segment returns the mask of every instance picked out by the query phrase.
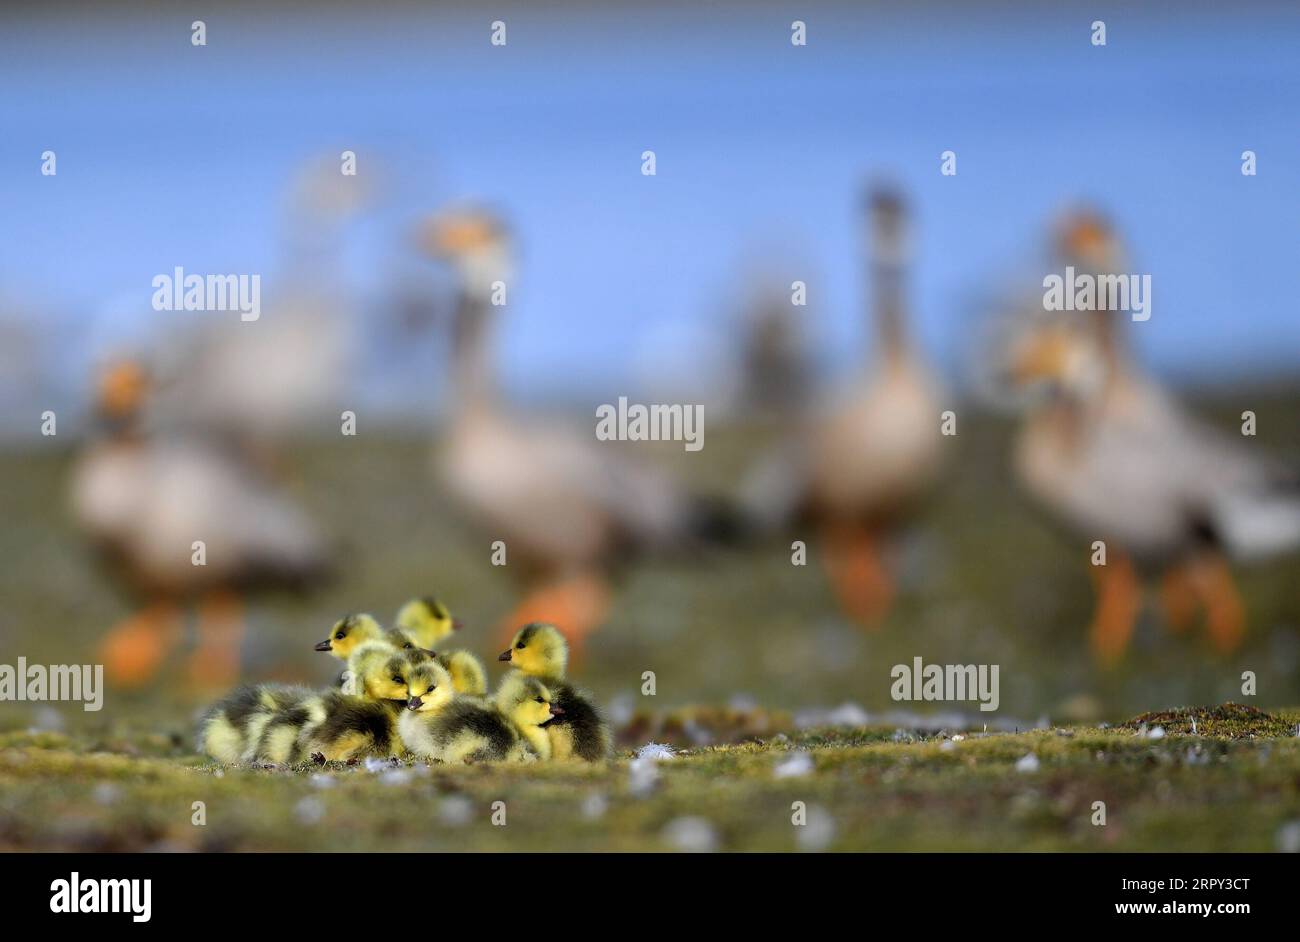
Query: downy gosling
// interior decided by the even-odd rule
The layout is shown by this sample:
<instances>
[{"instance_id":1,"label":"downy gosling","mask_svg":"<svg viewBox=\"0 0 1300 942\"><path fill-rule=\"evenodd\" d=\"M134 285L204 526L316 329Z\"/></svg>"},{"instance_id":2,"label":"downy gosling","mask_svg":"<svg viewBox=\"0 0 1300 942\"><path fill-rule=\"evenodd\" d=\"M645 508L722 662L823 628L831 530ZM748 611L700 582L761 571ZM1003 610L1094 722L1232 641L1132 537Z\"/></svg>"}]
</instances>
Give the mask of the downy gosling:
<instances>
[{"instance_id":1,"label":"downy gosling","mask_svg":"<svg viewBox=\"0 0 1300 942\"><path fill-rule=\"evenodd\" d=\"M446 606L432 596L408 601L397 613L394 630L402 632L419 648L432 651L436 646L462 627L461 621L453 618ZM488 688L486 672L481 661L468 651L456 649L435 652L439 662L450 672L455 690L459 693L474 696L486 696Z\"/></svg>"},{"instance_id":2,"label":"downy gosling","mask_svg":"<svg viewBox=\"0 0 1300 942\"><path fill-rule=\"evenodd\" d=\"M418 648L433 649L454 631L463 627L459 619L454 619L446 606L432 596L407 601L399 610L395 619L395 627L410 638Z\"/></svg>"},{"instance_id":3,"label":"downy gosling","mask_svg":"<svg viewBox=\"0 0 1300 942\"><path fill-rule=\"evenodd\" d=\"M477 698L457 697L444 709L431 715L418 712L404 714L399 721L399 732L406 747L415 753L451 764L486 761L506 761L519 762L550 758L551 746L545 726L563 710L552 703L552 694L539 679L517 674L504 683L494 703Z\"/></svg>"},{"instance_id":4,"label":"downy gosling","mask_svg":"<svg viewBox=\"0 0 1300 942\"><path fill-rule=\"evenodd\" d=\"M425 646L418 644L404 631L399 628L384 629L372 615L360 613L347 616L335 623L326 639L315 644L314 650L327 653L341 660L347 661L355 650L364 643L383 641L395 649L410 650Z\"/></svg>"},{"instance_id":5,"label":"downy gosling","mask_svg":"<svg viewBox=\"0 0 1300 942\"><path fill-rule=\"evenodd\" d=\"M317 696L315 692L304 687L273 684L240 686L209 708L200 720L198 738L198 750L222 763L233 764L257 761L284 761L278 749L274 756L266 755L262 749L266 728L279 715L289 715Z\"/></svg>"},{"instance_id":6,"label":"downy gosling","mask_svg":"<svg viewBox=\"0 0 1300 942\"><path fill-rule=\"evenodd\" d=\"M271 684L239 688L206 712L200 728L199 749L223 763L267 762L294 765L312 757L324 760L346 760L365 755L394 756L404 751L396 732L397 716L403 710L437 710L452 698L450 679L445 670L430 658L396 651L379 642L356 654L353 662L358 671L356 689L316 691Z\"/></svg>"},{"instance_id":7,"label":"downy gosling","mask_svg":"<svg viewBox=\"0 0 1300 942\"><path fill-rule=\"evenodd\" d=\"M433 652L432 656L447 670L451 677L453 686L456 692L464 695L482 697L487 695L488 689L487 674L481 661L468 651L458 649L442 652Z\"/></svg>"},{"instance_id":8,"label":"downy gosling","mask_svg":"<svg viewBox=\"0 0 1300 942\"><path fill-rule=\"evenodd\" d=\"M574 757L593 762L607 759L612 749L612 735L608 725L587 696L564 681L568 655L568 644L562 633L552 624L532 621L515 634L510 648L499 655L498 661L509 662L516 670L508 673L502 684L503 691L515 672L538 678L554 693L556 705L560 708L558 718L546 727L551 744L551 758L558 759Z\"/></svg>"},{"instance_id":9,"label":"downy gosling","mask_svg":"<svg viewBox=\"0 0 1300 942\"><path fill-rule=\"evenodd\" d=\"M343 761L364 756L399 756L406 750L398 733L399 716L409 711L433 714L447 705L453 697L449 674L431 658L414 658L408 652L385 651L377 644L368 651L357 652L350 663L356 668L360 695L331 690L319 696L322 720L301 730L296 742L295 762L307 757L320 761Z\"/></svg>"}]
</instances>

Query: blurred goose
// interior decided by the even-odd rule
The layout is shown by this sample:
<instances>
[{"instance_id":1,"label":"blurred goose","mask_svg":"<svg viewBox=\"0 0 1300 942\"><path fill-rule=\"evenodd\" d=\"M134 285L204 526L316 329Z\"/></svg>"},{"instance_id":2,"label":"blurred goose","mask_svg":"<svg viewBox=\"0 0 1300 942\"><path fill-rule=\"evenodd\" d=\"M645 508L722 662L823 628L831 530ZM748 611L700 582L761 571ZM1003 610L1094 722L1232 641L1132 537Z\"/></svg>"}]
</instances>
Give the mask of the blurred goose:
<instances>
[{"instance_id":1,"label":"blurred goose","mask_svg":"<svg viewBox=\"0 0 1300 942\"><path fill-rule=\"evenodd\" d=\"M1203 610L1211 642L1223 654L1236 649L1245 629L1244 609L1226 558L1258 558L1300 545L1300 492L1295 475L1187 415L1170 396L1134 365L1123 343L1121 313L1098 311L1045 316L1042 311L1012 346L1007 364L1009 377L1017 386L1040 385L1045 395L1026 417L1016 446L1015 468L1026 489L1084 540L1106 542L1106 565L1090 566L1099 600L1089 634L1094 653L1105 664L1115 663L1125 651L1143 600L1139 571L1163 571L1162 599L1171 628L1183 629ZM1122 254L1107 222L1093 212L1069 215L1062 227L1057 248L1064 264L1095 273L1124 271Z\"/></svg>"},{"instance_id":2,"label":"blurred goose","mask_svg":"<svg viewBox=\"0 0 1300 942\"><path fill-rule=\"evenodd\" d=\"M800 316L801 309L793 305L784 286L765 279L754 291L741 313L736 329L741 335L740 355L742 382L739 401L749 416L780 421L796 421L805 415L809 402L813 373Z\"/></svg>"},{"instance_id":3,"label":"blurred goose","mask_svg":"<svg viewBox=\"0 0 1300 942\"><path fill-rule=\"evenodd\" d=\"M354 177L340 174L337 156L322 155L303 163L291 180L283 207L278 273L267 282L257 323L243 323L227 316L190 321L165 334L150 362L154 375L167 394L150 404L151 420L239 449L272 471L290 471L281 454L284 442L308 429L321 428L338 421L339 409L360 372L360 343L350 327L355 314L344 265L349 226L372 205L376 167Z\"/></svg>"},{"instance_id":4,"label":"blurred goose","mask_svg":"<svg viewBox=\"0 0 1300 942\"><path fill-rule=\"evenodd\" d=\"M526 596L501 623L502 638L508 638L520 622L547 621L560 625L576 649L603 620L611 600L608 580L612 566L631 551L680 545L715 522L668 477L616 457L610 449L570 426L511 414L498 400L490 363L494 283L510 281L512 249L509 235L497 217L483 210L465 210L436 216L421 229L420 244L425 254L450 264L458 276L458 301L453 334L453 404L449 431L438 451L439 472L448 490L491 539L506 542L509 571L521 580Z\"/></svg>"},{"instance_id":5,"label":"blurred goose","mask_svg":"<svg viewBox=\"0 0 1300 942\"><path fill-rule=\"evenodd\" d=\"M868 259L874 296L870 307L876 338L872 358L838 399L817 418L790 450L761 465L745 486L754 515L772 525L784 525L796 519L813 520L823 531L827 572L844 611L864 625L874 628L888 612L895 593L894 576L881 555L890 534L913 515L934 484L942 462L940 387L909 337L902 288L907 258L904 204L896 194L880 189L867 200L870 247Z\"/></svg>"},{"instance_id":6,"label":"blurred goose","mask_svg":"<svg viewBox=\"0 0 1300 942\"><path fill-rule=\"evenodd\" d=\"M146 427L145 409L150 397L150 377L138 363L122 361L105 372L97 395L101 433L76 460L71 479L71 502L77 522L100 549L115 572L146 605L111 630L102 643L101 658L110 679L120 686L140 686L154 676L171 648L180 640L180 605L199 600L198 645L190 661L189 678L201 687L228 686L237 673L244 626L240 594L257 587L299 587L323 574L325 563L324 543L308 519L264 478L227 452L200 441L156 434ZM203 541L204 564L195 565L195 541Z\"/></svg>"},{"instance_id":7,"label":"blurred goose","mask_svg":"<svg viewBox=\"0 0 1300 942\"><path fill-rule=\"evenodd\" d=\"M277 456L283 442L306 429L317 428L337 418L345 379L356 371L349 357L345 307L339 301L342 290L330 290L318 280L312 289L296 285L284 286L269 300L255 325L219 320L188 326L159 347L157 377L168 393L164 400L151 405L151 415L162 425L238 447L273 468L281 463Z\"/></svg>"}]
</instances>

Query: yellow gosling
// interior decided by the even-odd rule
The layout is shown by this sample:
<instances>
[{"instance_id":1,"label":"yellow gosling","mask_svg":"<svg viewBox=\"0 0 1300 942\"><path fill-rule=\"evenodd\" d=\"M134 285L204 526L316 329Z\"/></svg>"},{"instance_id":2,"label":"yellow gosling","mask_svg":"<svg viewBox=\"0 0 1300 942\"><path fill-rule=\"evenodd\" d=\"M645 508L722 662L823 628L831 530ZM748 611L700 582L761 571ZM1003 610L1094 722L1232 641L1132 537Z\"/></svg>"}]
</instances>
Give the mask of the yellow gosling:
<instances>
[{"instance_id":1,"label":"yellow gosling","mask_svg":"<svg viewBox=\"0 0 1300 942\"><path fill-rule=\"evenodd\" d=\"M363 613L349 615L335 623L326 639L317 643L313 650L328 653L337 658L346 661L359 646L368 642L383 640L386 636L385 630L373 616Z\"/></svg>"},{"instance_id":2,"label":"yellow gosling","mask_svg":"<svg viewBox=\"0 0 1300 942\"><path fill-rule=\"evenodd\" d=\"M264 757L259 749L268 726L280 712L291 711L313 697L313 692L307 688L274 684L265 684L240 687L208 709L200 722L198 745L199 751L222 763L232 764L256 761L285 761L278 750L273 757Z\"/></svg>"},{"instance_id":3,"label":"yellow gosling","mask_svg":"<svg viewBox=\"0 0 1300 942\"><path fill-rule=\"evenodd\" d=\"M521 682L512 682L495 703L474 697L458 696L444 709L432 716L408 713L400 719L399 728L404 743L412 752L451 764L491 761L521 762L550 758L550 742L541 726L560 710L552 705L550 692L538 679L522 677Z\"/></svg>"},{"instance_id":4,"label":"yellow gosling","mask_svg":"<svg viewBox=\"0 0 1300 942\"><path fill-rule=\"evenodd\" d=\"M458 649L437 653L433 655L451 676L453 686L457 693L472 696L486 696L488 691L487 674L481 661L470 652Z\"/></svg>"},{"instance_id":5,"label":"yellow gosling","mask_svg":"<svg viewBox=\"0 0 1300 942\"><path fill-rule=\"evenodd\" d=\"M301 757L309 756L317 761L343 761L364 756L400 756L405 750L399 731L399 718L408 711L433 713L445 706L452 696L450 679L445 670L429 658L415 659L402 652L387 652L387 657L373 651L354 660L362 673L358 675L363 695L354 695L338 691L329 691L321 696L321 721L302 729L297 741L296 754Z\"/></svg>"},{"instance_id":6,"label":"yellow gosling","mask_svg":"<svg viewBox=\"0 0 1300 942\"><path fill-rule=\"evenodd\" d=\"M547 725L546 730L551 743L551 757L555 759L575 758L595 762L607 759L612 750L612 731L587 695L565 682L564 678L568 659L568 644L562 633L552 624L532 621L515 634L510 648L499 655L498 660L509 663L515 668L502 682L503 690L515 672L541 679L554 694L556 704L560 709L558 718Z\"/></svg>"},{"instance_id":7,"label":"yellow gosling","mask_svg":"<svg viewBox=\"0 0 1300 942\"><path fill-rule=\"evenodd\" d=\"M462 627L461 622L453 617L445 605L432 596L410 600L399 609L395 619L395 627L411 638L417 648L433 649L455 631Z\"/></svg>"}]
</instances>

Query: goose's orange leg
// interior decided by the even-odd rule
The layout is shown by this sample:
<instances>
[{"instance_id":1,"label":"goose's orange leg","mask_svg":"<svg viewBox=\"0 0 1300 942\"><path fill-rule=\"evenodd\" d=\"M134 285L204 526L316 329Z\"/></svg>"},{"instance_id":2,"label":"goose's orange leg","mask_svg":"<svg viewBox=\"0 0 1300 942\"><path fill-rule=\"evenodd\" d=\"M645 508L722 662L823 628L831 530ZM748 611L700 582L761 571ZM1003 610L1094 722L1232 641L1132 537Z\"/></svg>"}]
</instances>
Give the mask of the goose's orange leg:
<instances>
[{"instance_id":1,"label":"goose's orange leg","mask_svg":"<svg viewBox=\"0 0 1300 942\"><path fill-rule=\"evenodd\" d=\"M241 649L245 626L243 603L236 594L227 592L214 592L201 602L198 613L198 643L189 660L188 679L197 690L215 690L228 688L238 679Z\"/></svg>"},{"instance_id":2,"label":"goose's orange leg","mask_svg":"<svg viewBox=\"0 0 1300 942\"><path fill-rule=\"evenodd\" d=\"M827 527L825 539L826 544L825 565L834 591L843 610L865 628L876 630L891 607L895 594L895 580L881 557L876 535L866 527L850 524L835 524Z\"/></svg>"},{"instance_id":3,"label":"goose's orange leg","mask_svg":"<svg viewBox=\"0 0 1300 942\"><path fill-rule=\"evenodd\" d=\"M1104 666L1112 666L1120 660L1127 649L1141 605L1141 587L1130 560L1122 554L1114 552L1106 565L1091 567L1096 588L1097 605L1090 631L1090 639L1094 654Z\"/></svg>"},{"instance_id":4,"label":"goose's orange leg","mask_svg":"<svg viewBox=\"0 0 1300 942\"><path fill-rule=\"evenodd\" d=\"M1201 602L1188 564L1182 563L1166 571L1162 578L1160 593L1161 604L1165 614L1167 627L1177 633L1184 633L1194 623Z\"/></svg>"},{"instance_id":5,"label":"goose's orange leg","mask_svg":"<svg viewBox=\"0 0 1300 942\"><path fill-rule=\"evenodd\" d=\"M602 625L610 605L610 590L602 578L590 573L582 573L540 586L528 594L502 622L499 631L499 642L502 647L507 646L516 631L523 625L534 620L554 623L564 634L570 643L570 662L580 659L587 636Z\"/></svg>"},{"instance_id":6,"label":"goose's orange leg","mask_svg":"<svg viewBox=\"0 0 1300 942\"><path fill-rule=\"evenodd\" d=\"M102 640L99 650L99 658L104 665L108 679L116 686L127 688L143 686L155 676L169 652L176 646L180 638L180 611L170 602L158 601L117 623Z\"/></svg>"},{"instance_id":7,"label":"goose's orange leg","mask_svg":"<svg viewBox=\"0 0 1300 942\"><path fill-rule=\"evenodd\" d=\"M1245 631L1244 605L1226 560L1218 554L1198 560L1193 571L1194 584L1205 607L1207 628L1213 645L1220 654L1229 654L1239 646Z\"/></svg>"}]
</instances>

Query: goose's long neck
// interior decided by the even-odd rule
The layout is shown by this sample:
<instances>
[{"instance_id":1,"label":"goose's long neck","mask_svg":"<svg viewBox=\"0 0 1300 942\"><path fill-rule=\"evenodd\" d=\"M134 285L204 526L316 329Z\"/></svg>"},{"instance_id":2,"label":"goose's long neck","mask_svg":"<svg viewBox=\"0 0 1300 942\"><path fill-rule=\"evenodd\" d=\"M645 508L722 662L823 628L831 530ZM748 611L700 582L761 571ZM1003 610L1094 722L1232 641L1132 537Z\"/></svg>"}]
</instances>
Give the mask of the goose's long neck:
<instances>
[{"instance_id":1,"label":"goose's long neck","mask_svg":"<svg viewBox=\"0 0 1300 942\"><path fill-rule=\"evenodd\" d=\"M146 440L145 422L140 412L135 411L127 415L115 417L100 416L95 419L94 426L95 438L99 441L116 445L138 445Z\"/></svg>"},{"instance_id":2,"label":"goose's long neck","mask_svg":"<svg viewBox=\"0 0 1300 942\"><path fill-rule=\"evenodd\" d=\"M868 309L874 322L878 349L885 359L892 359L904 353L908 341L904 306L903 285L906 271L902 208L895 204L885 204L874 207L870 227L870 242L868 252L869 286Z\"/></svg>"},{"instance_id":3,"label":"goose's long neck","mask_svg":"<svg viewBox=\"0 0 1300 942\"><path fill-rule=\"evenodd\" d=\"M1122 335L1123 327L1118 321L1119 314L1112 311L1103 310L1092 312L1094 330L1109 379L1115 383L1128 379L1133 370L1127 354L1126 343Z\"/></svg>"},{"instance_id":4,"label":"goose's long neck","mask_svg":"<svg viewBox=\"0 0 1300 942\"><path fill-rule=\"evenodd\" d=\"M454 387L458 410L464 414L490 410L495 403L490 358L489 326L490 320L490 299L466 286L462 289L458 304L454 342Z\"/></svg>"},{"instance_id":5,"label":"goose's long neck","mask_svg":"<svg viewBox=\"0 0 1300 942\"><path fill-rule=\"evenodd\" d=\"M1091 312L1093 334L1097 340L1106 370L1109 386L1116 387L1128 383L1137 377L1137 369L1129 354L1129 345L1123 320L1128 315L1121 311L1101 309ZM1105 253L1106 262L1081 260L1072 261L1077 270L1086 272L1098 278L1118 274L1122 277L1126 265L1124 257L1117 251Z\"/></svg>"},{"instance_id":6,"label":"goose's long neck","mask_svg":"<svg viewBox=\"0 0 1300 942\"><path fill-rule=\"evenodd\" d=\"M904 270L900 262L885 260L877 256L871 260L871 308L880 350L886 358L891 358L903 353L907 346L907 334L903 295Z\"/></svg>"}]
</instances>

